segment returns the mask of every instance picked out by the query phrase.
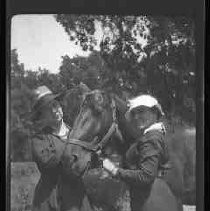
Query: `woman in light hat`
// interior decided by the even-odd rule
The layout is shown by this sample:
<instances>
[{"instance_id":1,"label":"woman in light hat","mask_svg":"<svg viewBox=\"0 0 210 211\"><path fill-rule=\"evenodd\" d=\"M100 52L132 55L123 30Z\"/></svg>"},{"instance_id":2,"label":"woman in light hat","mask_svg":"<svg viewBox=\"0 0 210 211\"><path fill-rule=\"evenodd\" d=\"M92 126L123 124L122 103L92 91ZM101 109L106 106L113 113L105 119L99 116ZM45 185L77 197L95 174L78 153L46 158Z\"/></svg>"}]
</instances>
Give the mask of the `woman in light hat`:
<instances>
[{"instance_id":1,"label":"woman in light hat","mask_svg":"<svg viewBox=\"0 0 210 211\"><path fill-rule=\"evenodd\" d=\"M168 155L165 140L165 127L161 119L164 114L160 105L157 100L153 96L149 95L141 95L128 101L128 110L125 115L127 123L138 131L138 137L131 140L125 140L130 142L130 146L126 153L126 164L124 168L119 168L113 164L110 160L106 159L103 162L103 167L110 173L115 177L124 181L128 184L130 188L131 202L131 207L132 211L139 211L144 203L150 192L153 183L158 174L160 167L168 161Z\"/></svg>"},{"instance_id":2,"label":"woman in light hat","mask_svg":"<svg viewBox=\"0 0 210 211\"><path fill-rule=\"evenodd\" d=\"M76 178L70 178L62 164L62 158L68 136L71 130L69 126L64 123L63 118L63 111L58 101L59 95L54 95L48 87L44 86L40 86L35 90L36 100L30 116L34 124L37 129L35 134L32 139L32 154L33 158L36 163L41 174L39 181L35 189L32 207L32 211L60 211L91 210L89 204L87 197L84 194L84 188L82 183Z\"/></svg>"}]
</instances>

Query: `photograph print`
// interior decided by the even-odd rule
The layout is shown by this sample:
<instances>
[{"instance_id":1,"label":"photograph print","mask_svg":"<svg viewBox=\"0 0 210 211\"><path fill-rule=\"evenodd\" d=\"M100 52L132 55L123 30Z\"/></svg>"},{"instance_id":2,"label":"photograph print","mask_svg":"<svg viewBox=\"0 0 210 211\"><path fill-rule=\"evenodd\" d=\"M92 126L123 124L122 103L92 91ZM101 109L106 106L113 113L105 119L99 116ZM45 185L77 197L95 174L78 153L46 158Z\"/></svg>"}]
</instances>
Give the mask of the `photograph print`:
<instances>
[{"instance_id":1,"label":"photograph print","mask_svg":"<svg viewBox=\"0 0 210 211\"><path fill-rule=\"evenodd\" d=\"M196 70L195 20L189 16L114 15L34 14L14 15L11 20L10 78L9 97L10 110L9 131L10 189L10 211L196 211Z\"/></svg>"}]
</instances>

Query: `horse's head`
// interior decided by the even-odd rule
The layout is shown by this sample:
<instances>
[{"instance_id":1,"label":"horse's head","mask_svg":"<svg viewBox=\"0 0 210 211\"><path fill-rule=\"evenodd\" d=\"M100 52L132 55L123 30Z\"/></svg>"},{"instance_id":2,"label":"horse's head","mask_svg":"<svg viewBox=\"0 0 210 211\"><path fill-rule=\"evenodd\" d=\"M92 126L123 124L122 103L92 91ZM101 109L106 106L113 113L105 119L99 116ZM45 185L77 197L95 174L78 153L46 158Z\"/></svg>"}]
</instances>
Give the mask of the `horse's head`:
<instances>
[{"instance_id":1,"label":"horse's head","mask_svg":"<svg viewBox=\"0 0 210 211\"><path fill-rule=\"evenodd\" d=\"M85 94L84 100L81 106L80 112L75 121L73 127L72 131L70 135L70 138L78 139L82 141L89 142L93 141L93 140L97 135L99 138L103 137L111 125L111 124L113 120L113 115L112 101L110 96L106 93L100 90L95 90Z\"/></svg>"},{"instance_id":2,"label":"horse's head","mask_svg":"<svg viewBox=\"0 0 210 211\"><path fill-rule=\"evenodd\" d=\"M109 130L112 124L113 120L113 111L112 100L110 96L106 93L99 90L95 90L84 94L83 101L81 105L79 114L74 122L72 130L69 137L70 141L72 140L76 141L71 143L66 151L67 158L70 154L71 156L70 162L66 162L71 166L68 167L72 172L78 176L83 174L89 163L93 163L93 153L84 146L83 148L80 144L87 144L90 148L95 146L96 143L95 138L100 141Z\"/></svg>"}]
</instances>

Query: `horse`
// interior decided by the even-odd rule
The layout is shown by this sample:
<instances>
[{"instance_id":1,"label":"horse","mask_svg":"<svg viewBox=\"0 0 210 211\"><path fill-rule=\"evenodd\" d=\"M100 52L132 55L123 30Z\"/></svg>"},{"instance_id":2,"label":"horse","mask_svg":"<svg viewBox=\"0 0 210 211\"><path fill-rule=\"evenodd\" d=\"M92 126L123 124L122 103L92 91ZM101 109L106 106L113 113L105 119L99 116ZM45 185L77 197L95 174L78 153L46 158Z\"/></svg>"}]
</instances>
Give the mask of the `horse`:
<instances>
[{"instance_id":1,"label":"horse","mask_svg":"<svg viewBox=\"0 0 210 211\"><path fill-rule=\"evenodd\" d=\"M99 208L105 211L111 210L128 211L130 210L129 201L129 187L123 182L112 178L101 168L96 168L99 162L97 154L99 152L110 156L113 155L113 151L109 154L107 153L107 149L114 149L114 153L122 160L124 152L127 147L125 143L117 141L118 145L112 141L115 134L115 139L125 140L130 136L134 137L138 136L138 132L128 125L122 115L126 109L125 103L117 97L100 90L94 90L86 94L82 103L79 114L74 122L72 130L69 137L69 142L71 146L67 152L72 157L69 170L74 174L82 178L88 196L93 207ZM182 211L182 205L167 183L162 179L156 178L153 184L150 194L143 206L142 211L169 211ZM122 161L119 161L118 165L122 165Z\"/></svg>"}]
</instances>

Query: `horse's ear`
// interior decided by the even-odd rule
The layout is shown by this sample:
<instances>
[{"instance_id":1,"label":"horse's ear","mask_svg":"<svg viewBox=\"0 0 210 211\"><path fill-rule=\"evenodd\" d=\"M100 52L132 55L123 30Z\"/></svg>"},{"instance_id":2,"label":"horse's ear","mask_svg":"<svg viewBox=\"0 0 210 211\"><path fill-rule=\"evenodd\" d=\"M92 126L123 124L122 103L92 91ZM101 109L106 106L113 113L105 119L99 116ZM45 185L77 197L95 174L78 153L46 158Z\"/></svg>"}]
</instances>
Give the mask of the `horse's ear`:
<instances>
[{"instance_id":1,"label":"horse's ear","mask_svg":"<svg viewBox=\"0 0 210 211\"><path fill-rule=\"evenodd\" d=\"M110 94L110 95L115 101L117 106L123 114L124 113L127 111L128 107L127 102L120 98L117 94L113 93Z\"/></svg>"},{"instance_id":2,"label":"horse's ear","mask_svg":"<svg viewBox=\"0 0 210 211\"><path fill-rule=\"evenodd\" d=\"M91 90L87 85L82 82L79 82L81 83L77 86L81 89L82 93L86 93L91 91Z\"/></svg>"},{"instance_id":3,"label":"horse's ear","mask_svg":"<svg viewBox=\"0 0 210 211\"><path fill-rule=\"evenodd\" d=\"M80 96L82 100L84 100L87 93L91 92L91 90L87 85L82 82L79 82L81 83L77 86L77 90L79 91L79 96Z\"/></svg>"}]
</instances>

